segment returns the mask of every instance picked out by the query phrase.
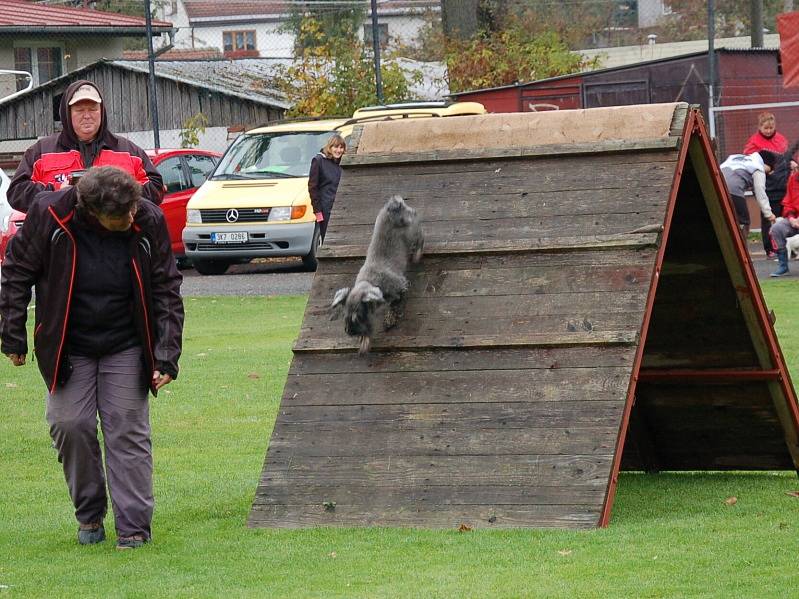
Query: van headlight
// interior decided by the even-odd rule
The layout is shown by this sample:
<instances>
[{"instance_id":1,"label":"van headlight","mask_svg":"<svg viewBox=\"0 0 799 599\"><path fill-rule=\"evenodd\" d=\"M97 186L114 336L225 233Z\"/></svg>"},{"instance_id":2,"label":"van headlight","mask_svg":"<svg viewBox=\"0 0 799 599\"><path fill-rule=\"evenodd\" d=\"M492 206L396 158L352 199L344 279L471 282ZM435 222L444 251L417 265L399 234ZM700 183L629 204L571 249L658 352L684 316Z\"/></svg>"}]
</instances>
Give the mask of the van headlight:
<instances>
[{"instance_id":1,"label":"van headlight","mask_svg":"<svg viewBox=\"0 0 799 599\"><path fill-rule=\"evenodd\" d=\"M271 208L269 213L268 220L269 222L282 221L286 221L291 220L291 206L282 206L280 207L275 207Z\"/></svg>"},{"instance_id":2,"label":"van headlight","mask_svg":"<svg viewBox=\"0 0 799 599\"><path fill-rule=\"evenodd\" d=\"M196 209L188 209L187 212L186 222L192 224L201 224L202 220L200 210Z\"/></svg>"}]
</instances>

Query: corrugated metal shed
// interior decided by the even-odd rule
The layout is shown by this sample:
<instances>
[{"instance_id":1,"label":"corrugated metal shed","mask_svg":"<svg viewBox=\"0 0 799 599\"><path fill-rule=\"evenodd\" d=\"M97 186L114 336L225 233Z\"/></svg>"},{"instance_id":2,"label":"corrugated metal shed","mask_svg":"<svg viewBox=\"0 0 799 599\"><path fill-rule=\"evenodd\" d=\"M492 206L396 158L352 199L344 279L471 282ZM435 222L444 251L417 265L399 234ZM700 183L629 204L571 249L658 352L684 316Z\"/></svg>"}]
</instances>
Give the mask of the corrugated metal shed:
<instances>
[{"instance_id":1,"label":"corrugated metal shed","mask_svg":"<svg viewBox=\"0 0 799 599\"><path fill-rule=\"evenodd\" d=\"M797 400L699 113L681 103L644 106L369 124L355 130L319 269L316 273L249 521L251 526L374 525L426 527L590 527L608 524L619 470L795 469L799 463ZM405 195L423 218L426 256L409 272L410 292L403 322L374 339L372 354L362 359L339 321L329 322L327 309L336 289L351 284L364 258L375 216L389 193Z\"/></svg>"},{"instance_id":2,"label":"corrugated metal shed","mask_svg":"<svg viewBox=\"0 0 799 599\"><path fill-rule=\"evenodd\" d=\"M708 115L708 56L706 52L695 53L507 86L450 94L457 100L482 102L490 112L531 111L545 109L547 103L560 109L587 108L680 101L700 106L704 114ZM799 89L783 87L779 51L768 49L735 49L721 48L716 51L717 62L716 107L799 101ZM746 139L757 130L757 115L763 108L724 114L716 123L718 155L722 157L742 151ZM790 118L787 107L785 113L778 112L779 130L791 140L799 139L799 119Z\"/></svg>"},{"instance_id":3,"label":"corrugated metal shed","mask_svg":"<svg viewBox=\"0 0 799 599\"><path fill-rule=\"evenodd\" d=\"M232 61L177 61L156 63L156 79L160 127L164 129L181 129L186 119L201 111L208 119L208 126L249 127L280 119L289 105L281 95L266 85L258 70ZM0 140L27 139L51 134L60 128L58 109L61 95L71 82L82 78L94 81L101 89L106 100L111 129L116 132L146 131L152 128L147 99L149 86L147 63L143 61L110 61L102 60L45 83L3 104L0 113Z\"/></svg>"}]
</instances>

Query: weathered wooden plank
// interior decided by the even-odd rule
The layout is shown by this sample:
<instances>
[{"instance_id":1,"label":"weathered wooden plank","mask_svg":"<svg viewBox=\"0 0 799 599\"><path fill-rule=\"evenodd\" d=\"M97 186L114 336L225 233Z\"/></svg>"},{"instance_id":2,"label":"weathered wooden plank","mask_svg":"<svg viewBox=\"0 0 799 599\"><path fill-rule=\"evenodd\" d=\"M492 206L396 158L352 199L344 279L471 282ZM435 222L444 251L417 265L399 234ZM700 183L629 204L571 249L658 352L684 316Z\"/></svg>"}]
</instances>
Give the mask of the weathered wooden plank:
<instances>
[{"instance_id":1,"label":"weathered wooden plank","mask_svg":"<svg viewBox=\"0 0 799 599\"><path fill-rule=\"evenodd\" d=\"M592 236L623 235L644 227L655 227L662 224L663 217L662 212L643 212L627 215L621 220L618 215L585 215L521 218L502 218L479 220L455 220L423 221L422 226L426 242L433 244L452 241L464 242L493 240L500 243L504 241L517 239L528 240L562 238L572 238L581 233L586 233ZM331 220L330 233L326 240L328 244L335 245L342 241L349 243L357 242L368 244L374 228L374 221L368 224L351 224L341 223Z\"/></svg>"},{"instance_id":2,"label":"weathered wooden plank","mask_svg":"<svg viewBox=\"0 0 799 599\"><path fill-rule=\"evenodd\" d=\"M576 427L560 428L496 429L486 430L470 428L460 428L456 425L443 425L432 431L405 431L395 430L373 431L367 426L351 426L348 431L346 442L342 442L341 430L284 431L278 420L269 444L269 452L277 457L281 455L315 457L349 456L394 457L428 455L497 455L603 455L613 453L619 426Z\"/></svg>"},{"instance_id":3,"label":"weathered wooden plank","mask_svg":"<svg viewBox=\"0 0 799 599\"><path fill-rule=\"evenodd\" d=\"M323 506L325 502L335 502L337 509L344 506L369 506L374 510L387 511L398 505L440 506L485 505L582 505L595 506L602 503L606 490L604 485L573 485L551 486L473 485L403 484L387 487L376 487L372 485L345 485L333 486L323 483L298 483L294 481L273 482L258 487L253 506L294 505Z\"/></svg>"},{"instance_id":4,"label":"weathered wooden plank","mask_svg":"<svg viewBox=\"0 0 799 599\"><path fill-rule=\"evenodd\" d=\"M378 333L375 340L385 347L402 339L416 347L421 343L439 340L442 344L449 345L468 338L478 341L482 338L501 346L505 335L508 344L515 345L526 340L541 340L547 345L592 342L601 343L612 342L620 332L638 332L642 323L645 298L644 292L593 293L589 292L532 296L455 296L439 298L420 297L409 300L405 312L405 318L392 329ZM296 349L322 348L331 347L331 343L345 342L344 347L350 347L351 343L346 341L342 322L329 320L329 299L308 304ZM545 335L552 335L548 343Z\"/></svg>"},{"instance_id":5,"label":"weathered wooden plank","mask_svg":"<svg viewBox=\"0 0 799 599\"><path fill-rule=\"evenodd\" d=\"M777 455L741 453L733 449L720 455L705 455L692 452L681 455L665 456L661 458L662 469L678 471L685 470L691 471L700 470L795 470L787 450L783 455Z\"/></svg>"},{"instance_id":6,"label":"weathered wooden plank","mask_svg":"<svg viewBox=\"0 0 799 599\"><path fill-rule=\"evenodd\" d=\"M637 330L623 330L611 329L607 331L596 330L590 332L578 331L565 333L551 332L526 333L513 331L494 335L448 334L443 335L379 336L372 340L371 352L416 350L420 348L514 348L611 345L616 344L630 345L638 343L639 335ZM311 336L298 340L293 348L293 352L323 352L356 351L360 344L354 338L334 337L319 339Z\"/></svg>"},{"instance_id":7,"label":"weathered wooden plank","mask_svg":"<svg viewBox=\"0 0 799 599\"><path fill-rule=\"evenodd\" d=\"M551 157L528 161L518 160L468 161L460 164L436 162L422 165L409 165L395 164L378 167L345 168L338 191L345 200L354 192L371 198L378 189L382 197L407 190L410 197L413 190L448 190L455 195L482 189L484 193L561 192L591 189L598 190L620 190L628 194L632 189L670 185L673 180L677 155L642 162L619 160L592 160L590 180L585 177L585 159L563 156ZM423 200L425 196L419 196L416 201Z\"/></svg>"},{"instance_id":8,"label":"weathered wooden plank","mask_svg":"<svg viewBox=\"0 0 799 599\"><path fill-rule=\"evenodd\" d=\"M352 426L370 426L375 430L433 430L445 425L456 424L460 427L477 427L483 429L524 429L543 426L556 428L577 427L610 426L619 422L624 401L590 401L575 392L575 400L552 402L460 403L321 406L281 406L278 421L282 431L291 432L342 429Z\"/></svg>"},{"instance_id":9,"label":"weathered wooden plank","mask_svg":"<svg viewBox=\"0 0 799 599\"><path fill-rule=\"evenodd\" d=\"M586 249L563 252L557 258L557 264L553 264L553 258L550 253L538 252L517 252L506 254L448 254L444 256L425 255L420 263L408 265L409 277L416 273L424 273L429 276L440 271L513 269L536 268L565 268L588 267L592 268L621 267L638 268L643 265L653 268L656 252L654 246L644 248L622 248L611 252ZM317 271L317 276L345 273L355 275L363 264L363 259L359 257L325 260L323 267Z\"/></svg>"},{"instance_id":10,"label":"weathered wooden plank","mask_svg":"<svg viewBox=\"0 0 799 599\"><path fill-rule=\"evenodd\" d=\"M630 372L628 368L559 368L536 372L535 384L531 384L530 371L516 370L418 372L411 378L405 373L356 373L309 375L288 375L283 395L283 406L315 405L406 404L438 402L474 402L557 401L573 399L577 394L591 401L610 401L624 398L628 385Z\"/></svg>"},{"instance_id":11,"label":"weathered wooden plank","mask_svg":"<svg viewBox=\"0 0 799 599\"><path fill-rule=\"evenodd\" d=\"M321 458L293 456L275 456L267 455L265 474L259 484L266 486L273 484L324 484L334 487L340 485L370 485L376 488L395 487L402 485L473 485L542 486L564 485L603 486L607 484L613 454L588 456L574 455L443 456L418 456L377 458L368 456Z\"/></svg>"},{"instance_id":12,"label":"weathered wooden plank","mask_svg":"<svg viewBox=\"0 0 799 599\"><path fill-rule=\"evenodd\" d=\"M586 529L596 527L599 517L600 507L588 506L510 506L496 505L467 507L431 506L423 510L420 506L393 506L390 511L376 512L369 506L343 506L329 511L323 506L254 506L249 517L248 526L255 527L291 528L313 526L376 526L458 528L462 523L474 528L565 528Z\"/></svg>"},{"instance_id":13,"label":"weathered wooden plank","mask_svg":"<svg viewBox=\"0 0 799 599\"><path fill-rule=\"evenodd\" d=\"M469 371L508 370L512 369L527 370L569 368L631 368L636 348L620 345L593 347L562 347L497 349L449 350L445 349L370 353L363 357L349 352L328 354L323 357L306 353L295 354L289 371L289 375L344 373L389 373L398 372L406 374L429 371ZM535 372L528 372L529 376L535 376Z\"/></svg>"},{"instance_id":14,"label":"weathered wooden plank","mask_svg":"<svg viewBox=\"0 0 799 599\"><path fill-rule=\"evenodd\" d=\"M474 270L449 270L444 259L436 258L437 264L427 264L423 271L416 269L408 273L408 297L493 296L525 295L542 295L555 293L614 292L633 290L648 290L652 273L652 264L637 266L561 266L554 264L544 266L513 268L483 268L478 265ZM314 277L309 303L329 303L338 288L353 286L356 272L342 274L328 274L325 269ZM355 271L363 262L350 261Z\"/></svg>"},{"instance_id":15,"label":"weathered wooden plank","mask_svg":"<svg viewBox=\"0 0 799 599\"><path fill-rule=\"evenodd\" d=\"M552 192L539 192L534 189L517 193L487 192L481 189L474 189L463 195L453 196L450 190L419 190L415 192L406 191L408 203L418 210L422 222L446 219L462 220L493 219L500 217L524 218L587 215L614 216L618 218L641 212L661 214L660 222L664 219L666 203L670 188L669 183L653 187L605 190L586 189L560 193L558 198L552 198ZM383 202L372 193L364 194L350 191L346 202L337 203L334 213L337 225L350 224L373 224Z\"/></svg>"},{"instance_id":16,"label":"weathered wooden plank","mask_svg":"<svg viewBox=\"0 0 799 599\"><path fill-rule=\"evenodd\" d=\"M611 251L622 249L649 248L658 245L660 233L627 233L603 235L563 236L545 238L531 238L526 234L514 239L482 238L474 238L466 240L436 239L425 238L425 255L448 254L491 254L522 252L555 252L580 251L589 249ZM360 239L358 244L349 244L323 245L318 254L321 260L336 258L353 257L365 257L371 231L369 235Z\"/></svg>"},{"instance_id":17,"label":"weathered wooden plank","mask_svg":"<svg viewBox=\"0 0 799 599\"><path fill-rule=\"evenodd\" d=\"M533 157L537 156L595 154L606 153L659 151L678 148L680 136L670 136L664 138L633 140L612 140L580 143L555 144L517 148L497 148L438 150L411 152L352 154L347 156L346 163L350 165L412 163L435 161L457 161L495 158L500 157Z\"/></svg>"}]
</instances>

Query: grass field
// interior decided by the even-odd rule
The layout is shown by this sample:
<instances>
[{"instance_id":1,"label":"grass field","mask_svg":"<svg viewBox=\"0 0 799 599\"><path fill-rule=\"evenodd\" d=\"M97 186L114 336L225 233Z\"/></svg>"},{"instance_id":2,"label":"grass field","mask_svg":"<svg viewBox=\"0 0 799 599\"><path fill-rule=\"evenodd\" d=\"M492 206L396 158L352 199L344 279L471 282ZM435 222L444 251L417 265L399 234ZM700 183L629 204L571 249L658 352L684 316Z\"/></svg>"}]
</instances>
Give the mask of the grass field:
<instances>
[{"instance_id":1,"label":"grass field","mask_svg":"<svg viewBox=\"0 0 799 599\"><path fill-rule=\"evenodd\" d=\"M388 529L320 529L281 531L246 529L245 522L260 471L306 298L189 298L181 378L152 402L157 499L153 544L133 552L115 552L112 540L98 546L79 548L66 489L44 423L43 384L34 365L15 369L3 361L0 375L0 597L716 597L795 597L799 592L796 553L799 530L799 499L786 494L799 489L795 473L622 475L610 528L585 532L476 530L471 532ZM786 359L793 367L799 354L799 286L790 280L764 284L768 302L778 315L777 325ZM731 496L738 498L735 506L724 503Z\"/></svg>"}]
</instances>

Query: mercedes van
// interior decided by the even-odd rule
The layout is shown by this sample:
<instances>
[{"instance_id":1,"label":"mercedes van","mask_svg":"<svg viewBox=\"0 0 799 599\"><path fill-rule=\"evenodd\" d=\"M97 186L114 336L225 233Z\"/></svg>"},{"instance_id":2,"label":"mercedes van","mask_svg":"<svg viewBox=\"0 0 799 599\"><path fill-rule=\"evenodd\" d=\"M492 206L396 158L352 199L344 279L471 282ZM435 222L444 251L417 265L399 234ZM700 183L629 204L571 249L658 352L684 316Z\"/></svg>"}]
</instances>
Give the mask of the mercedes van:
<instances>
[{"instance_id":1,"label":"mercedes van","mask_svg":"<svg viewBox=\"0 0 799 599\"><path fill-rule=\"evenodd\" d=\"M199 273L209 275L223 274L231 264L247 262L256 257L300 256L307 270L316 270L320 238L308 192L308 178L311 160L325 144L332 133L339 133L347 140L356 124L385 119L439 117L481 114L487 112L481 103L470 102L422 102L360 108L349 118L288 121L249 130L238 137L226 151L213 173L193 196L187 206L187 222L182 234L187 257Z\"/></svg>"}]
</instances>

